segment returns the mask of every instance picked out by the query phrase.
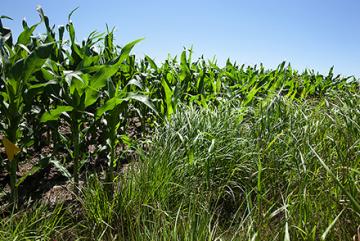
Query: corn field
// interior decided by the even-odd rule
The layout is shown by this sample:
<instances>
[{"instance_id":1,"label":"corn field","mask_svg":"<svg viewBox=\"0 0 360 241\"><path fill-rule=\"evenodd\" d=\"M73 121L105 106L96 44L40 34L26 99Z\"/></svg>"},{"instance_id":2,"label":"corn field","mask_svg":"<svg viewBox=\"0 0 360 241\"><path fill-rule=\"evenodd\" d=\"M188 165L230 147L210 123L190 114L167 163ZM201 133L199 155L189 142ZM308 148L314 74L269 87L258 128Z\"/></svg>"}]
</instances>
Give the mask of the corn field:
<instances>
[{"instance_id":1,"label":"corn field","mask_svg":"<svg viewBox=\"0 0 360 241\"><path fill-rule=\"evenodd\" d=\"M82 192L82 181L88 182L88 176L98 173L96 162L101 164L104 186L107 196L116 196L118 175L131 158L133 142L137 139L149 138L156 127L170 125L183 108L191 108L195 111L212 111L232 103L242 113L241 117L244 121L257 115L254 110L265 113L276 106L275 100L282 98L293 105L318 101L338 93L344 93L349 96L349 103L343 104L354 110L347 123L355 134L359 132L359 105L360 86L358 78L334 75L332 68L326 76L309 69L301 72L291 68L290 64L283 62L275 69L267 69L261 64L257 66L240 65L229 60L222 68L214 61L206 60L201 57L194 60L191 49L185 49L179 57L169 58L159 65L149 56L141 58L130 53L139 42L146 40L139 39L120 47L114 42L114 31L109 29L103 34L93 31L83 42L77 42L75 28L70 14L66 25L55 28L40 7L39 10L40 22L31 26L24 20L22 24L23 30L16 39L10 29L6 28L7 16L0 17L0 134L2 141L0 148L0 173L5 177L2 185L10 188L0 196L0 203L15 210L20 210L28 198L23 184L40 173L55 172L73 184L73 192L80 196ZM349 183L336 182L354 212L360 214L359 170L353 169ZM352 140L349 136L347 148L355 149L352 155L342 157L359 161L359 139ZM254 172L257 176L257 190L261 190L261 171L266 172L260 161L266 156L260 153ZM265 145L265 150L271 150L283 131L269 144L261 144L267 134L265 126L259 133L257 145ZM196 154L201 152L190 145L183 154L190 163L195 163ZM318 155L317 163L335 180L339 180L339 173L334 173ZM266 201L260 192L255 196L253 205L267 206ZM210 154L217 144L210 137L207 149ZM210 179L214 174L203 176L207 188L213 185ZM45 33L38 35L34 34L40 24L45 27ZM318 153L313 149L309 149L309 153ZM351 190L346 189L350 184Z\"/></svg>"}]
</instances>

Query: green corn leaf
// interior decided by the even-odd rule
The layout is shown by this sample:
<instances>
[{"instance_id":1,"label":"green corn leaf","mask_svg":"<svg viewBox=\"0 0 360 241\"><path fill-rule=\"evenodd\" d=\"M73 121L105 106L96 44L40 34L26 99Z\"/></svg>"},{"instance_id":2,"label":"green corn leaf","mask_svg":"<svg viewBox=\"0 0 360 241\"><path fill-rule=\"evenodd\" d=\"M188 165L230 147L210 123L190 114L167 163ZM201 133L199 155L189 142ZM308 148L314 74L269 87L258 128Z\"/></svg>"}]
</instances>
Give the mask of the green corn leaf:
<instances>
[{"instance_id":1,"label":"green corn leaf","mask_svg":"<svg viewBox=\"0 0 360 241\"><path fill-rule=\"evenodd\" d=\"M98 90L106 86L106 80L114 75L118 70L118 66L114 65L109 65L111 66L103 66L94 76L90 78L89 83L89 87L93 89L94 90Z\"/></svg>"},{"instance_id":2,"label":"green corn leaf","mask_svg":"<svg viewBox=\"0 0 360 241\"><path fill-rule=\"evenodd\" d=\"M72 73L74 74L68 75L65 77L70 77L70 81L69 79L70 85L70 93L71 95L74 94L75 91L81 95L83 94L85 89L86 89L87 85L85 78L84 78L85 76L80 77L80 73Z\"/></svg>"},{"instance_id":3,"label":"green corn leaf","mask_svg":"<svg viewBox=\"0 0 360 241\"><path fill-rule=\"evenodd\" d=\"M18 44L18 47L24 50L29 54L31 54L31 52L28 48L28 47L23 44Z\"/></svg>"},{"instance_id":4,"label":"green corn leaf","mask_svg":"<svg viewBox=\"0 0 360 241\"><path fill-rule=\"evenodd\" d=\"M4 15L1 15L0 17L0 21L2 19L14 20L12 18ZM3 26L1 25L0 25L1 28Z\"/></svg>"},{"instance_id":5,"label":"green corn leaf","mask_svg":"<svg viewBox=\"0 0 360 241\"><path fill-rule=\"evenodd\" d=\"M74 13L75 11L79 9L79 7L77 7L71 11L68 15L68 21L70 22L71 21L71 17Z\"/></svg>"},{"instance_id":6,"label":"green corn leaf","mask_svg":"<svg viewBox=\"0 0 360 241\"><path fill-rule=\"evenodd\" d=\"M141 82L135 79L131 79L126 85L127 86L134 85L141 89L143 88L143 85L140 83Z\"/></svg>"},{"instance_id":7,"label":"green corn leaf","mask_svg":"<svg viewBox=\"0 0 360 241\"><path fill-rule=\"evenodd\" d=\"M106 112L114 109L117 105L121 104L124 100L124 99L116 97L114 97L106 101L102 106L97 109L96 113L96 117L97 119L101 117Z\"/></svg>"},{"instance_id":8,"label":"green corn leaf","mask_svg":"<svg viewBox=\"0 0 360 241\"><path fill-rule=\"evenodd\" d=\"M16 187L19 187L20 184L24 182L26 178L35 174L43 169L49 165L49 162L50 158L48 157L44 158L42 158L39 162L30 169L30 171L29 171L18 180L16 184Z\"/></svg>"},{"instance_id":9,"label":"green corn leaf","mask_svg":"<svg viewBox=\"0 0 360 241\"><path fill-rule=\"evenodd\" d=\"M256 94L259 90L262 87L257 88L257 86L254 86L248 93L246 97L246 100L245 100L243 105L245 106L251 102L254 98Z\"/></svg>"},{"instance_id":10,"label":"green corn leaf","mask_svg":"<svg viewBox=\"0 0 360 241\"><path fill-rule=\"evenodd\" d=\"M29 28L25 28L20 34L17 41L17 44L22 44L26 45L27 44L31 41L31 37L34 31L39 24L40 23L38 23L34 25Z\"/></svg>"},{"instance_id":11,"label":"green corn leaf","mask_svg":"<svg viewBox=\"0 0 360 241\"><path fill-rule=\"evenodd\" d=\"M2 19L6 19L13 20L13 19L7 16L2 15L1 17L0 15L0 40L3 40L5 42L10 46L13 46L12 35L12 33L10 29L3 27L2 20ZM1 44L1 41L0 42Z\"/></svg>"},{"instance_id":12,"label":"green corn leaf","mask_svg":"<svg viewBox=\"0 0 360 241\"><path fill-rule=\"evenodd\" d=\"M150 63L151 68L157 71L158 69L157 65L156 64L153 60L153 58L152 60L149 56L145 55L145 60Z\"/></svg>"},{"instance_id":13,"label":"green corn leaf","mask_svg":"<svg viewBox=\"0 0 360 241\"><path fill-rule=\"evenodd\" d=\"M121 50L120 55L117 61L116 60L116 65L120 65L121 63L127 59L133 47L138 43L144 39L142 38L143 39L139 39L131 42L125 45Z\"/></svg>"},{"instance_id":14,"label":"green corn leaf","mask_svg":"<svg viewBox=\"0 0 360 241\"><path fill-rule=\"evenodd\" d=\"M57 85L58 83L54 80L50 80L50 81L43 83L34 84L28 87L28 91L24 94L24 101L28 103L32 103L32 99L35 96L44 92L46 86L53 85Z\"/></svg>"},{"instance_id":15,"label":"green corn leaf","mask_svg":"<svg viewBox=\"0 0 360 241\"><path fill-rule=\"evenodd\" d=\"M42 77L46 80L49 81L55 81L55 78L56 80L58 76L51 70L50 70L46 68L41 68Z\"/></svg>"},{"instance_id":16,"label":"green corn leaf","mask_svg":"<svg viewBox=\"0 0 360 241\"><path fill-rule=\"evenodd\" d=\"M112 80L110 79L108 79L107 82L107 94L109 97L110 98L114 97L117 93L119 90L119 88L116 88Z\"/></svg>"},{"instance_id":17,"label":"green corn leaf","mask_svg":"<svg viewBox=\"0 0 360 241\"><path fill-rule=\"evenodd\" d=\"M85 100L84 104L86 108L87 107L93 105L97 100L99 93L99 91L88 88L89 89L86 89L85 99L84 102Z\"/></svg>"},{"instance_id":18,"label":"green corn leaf","mask_svg":"<svg viewBox=\"0 0 360 241\"><path fill-rule=\"evenodd\" d=\"M156 114L157 114L157 112L155 107L150 101L149 97L147 96L133 93L129 93L127 97L124 99L131 100L135 100L145 105L149 108Z\"/></svg>"},{"instance_id":19,"label":"green corn leaf","mask_svg":"<svg viewBox=\"0 0 360 241\"><path fill-rule=\"evenodd\" d=\"M101 68L89 81L89 89L86 90L85 105L85 107L89 106L95 103L97 99L98 91L102 88L106 86L107 80L117 73L118 70L120 65L125 61L132 49L135 45L136 44L142 40L143 39L139 39L129 43L122 48L119 58L111 65L106 65Z\"/></svg>"},{"instance_id":20,"label":"green corn leaf","mask_svg":"<svg viewBox=\"0 0 360 241\"><path fill-rule=\"evenodd\" d=\"M112 54L114 50L114 43L113 45L114 36L113 31L114 33L114 29L113 28L110 32L108 26L109 25L106 25L107 29L107 35L105 37L105 43L104 41L105 48L107 52L107 54L112 55ZM109 55L108 57L110 57Z\"/></svg>"},{"instance_id":21,"label":"green corn leaf","mask_svg":"<svg viewBox=\"0 0 360 241\"><path fill-rule=\"evenodd\" d=\"M45 87L49 85L53 85L58 83L58 82L54 80L50 80L50 81L44 83L34 84L30 86L29 85L29 90L42 88Z\"/></svg>"},{"instance_id":22,"label":"green corn leaf","mask_svg":"<svg viewBox=\"0 0 360 241\"><path fill-rule=\"evenodd\" d=\"M202 95L204 94L205 78L205 70L200 70L200 75L197 86L198 86L197 91L198 93Z\"/></svg>"},{"instance_id":23,"label":"green corn leaf","mask_svg":"<svg viewBox=\"0 0 360 241\"><path fill-rule=\"evenodd\" d=\"M50 32L51 32L51 26L50 28L49 18L45 15L43 10L41 6L38 6L37 9L36 9L39 14L39 15L41 19L44 23L47 31Z\"/></svg>"},{"instance_id":24,"label":"green corn leaf","mask_svg":"<svg viewBox=\"0 0 360 241\"><path fill-rule=\"evenodd\" d=\"M145 105L153 111L155 112L153 113L157 113L156 109L147 96L133 93L127 93L129 94L125 97L121 97L117 96L110 99L103 105L99 108L97 109L96 113L96 117L97 119L101 117L101 116L105 114L105 112L110 111L114 109L119 105L123 103L124 101L135 100Z\"/></svg>"},{"instance_id":25,"label":"green corn leaf","mask_svg":"<svg viewBox=\"0 0 360 241\"><path fill-rule=\"evenodd\" d=\"M51 159L50 162L63 176L69 178L69 179L71 178L71 174L70 173L66 168L64 165L62 165L60 161L55 159Z\"/></svg>"},{"instance_id":26,"label":"green corn leaf","mask_svg":"<svg viewBox=\"0 0 360 241\"><path fill-rule=\"evenodd\" d=\"M53 44L51 43L49 44L45 44L38 47L30 55L25 58L20 60L12 67L11 72L14 77L17 81L27 81L33 73L40 69L44 64L46 60L52 51Z\"/></svg>"},{"instance_id":27,"label":"green corn leaf","mask_svg":"<svg viewBox=\"0 0 360 241\"><path fill-rule=\"evenodd\" d=\"M77 70L81 70L85 68L90 67L97 63L99 61L100 57L101 56L84 56L84 57L81 61L77 66L76 68Z\"/></svg>"},{"instance_id":28,"label":"green corn leaf","mask_svg":"<svg viewBox=\"0 0 360 241\"><path fill-rule=\"evenodd\" d=\"M172 98L174 92L172 91L167 82L163 79L161 82L162 85L165 93L165 101L167 109L167 115L169 118L172 113L173 113Z\"/></svg>"},{"instance_id":29,"label":"green corn leaf","mask_svg":"<svg viewBox=\"0 0 360 241\"><path fill-rule=\"evenodd\" d=\"M75 31L74 26L72 22L69 22L66 26L68 32L70 37L71 43L71 49L74 51L71 53L75 55L73 57L76 59L83 59L84 55L81 52L78 46L75 41Z\"/></svg>"},{"instance_id":30,"label":"green corn leaf","mask_svg":"<svg viewBox=\"0 0 360 241\"><path fill-rule=\"evenodd\" d=\"M45 122L49 121L56 120L63 114L67 112L69 112L73 110L73 107L69 106L58 106L54 109L49 111L50 112L46 112L41 116L40 120L41 122Z\"/></svg>"},{"instance_id":31,"label":"green corn leaf","mask_svg":"<svg viewBox=\"0 0 360 241\"><path fill-rule=\"evenodd\" d=\"M181 55L181 62L180 62L182 69L185 69L186 71L189 70L189 65L187 61L186 51L184 50Z\"/></svg>"}]
</instances>

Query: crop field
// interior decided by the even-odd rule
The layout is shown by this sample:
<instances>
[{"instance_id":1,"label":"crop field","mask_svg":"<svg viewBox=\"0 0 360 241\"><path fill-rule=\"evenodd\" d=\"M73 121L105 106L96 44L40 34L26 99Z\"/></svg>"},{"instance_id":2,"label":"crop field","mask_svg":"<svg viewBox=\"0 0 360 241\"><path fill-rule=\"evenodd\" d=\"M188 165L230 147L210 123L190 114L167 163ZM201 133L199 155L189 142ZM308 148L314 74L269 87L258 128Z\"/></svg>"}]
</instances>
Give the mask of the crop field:
<instances>
[{"instance_id":1,"label":"crop field","mask_svg":"<svg viewBox=\"0 0 360 241\"><path fill-rule=\"evenodd\" d=\"M24 19L23 30L16 38L6 24L8 17L0 17L0 240L232 240L360 240L360 82L358 78L335 75L332 69L325 75L309 70L299 72L283 61L276 69L267 69L263 65L245 66L228 60L224 66L220 66L214 61L192 57L192 49L186 49L177 57L169 58L159 65L149 56L133 56L132 50L141 39L120 46L115 43L113 30L107 29L105 33L91 32L86 40L78 43L74 25L70 14L66 25L54 28L43 10L38 8L41 22L30 27ZM40 26L45 30L43 34L35 35Z\"/></svg>"}]
</instances>

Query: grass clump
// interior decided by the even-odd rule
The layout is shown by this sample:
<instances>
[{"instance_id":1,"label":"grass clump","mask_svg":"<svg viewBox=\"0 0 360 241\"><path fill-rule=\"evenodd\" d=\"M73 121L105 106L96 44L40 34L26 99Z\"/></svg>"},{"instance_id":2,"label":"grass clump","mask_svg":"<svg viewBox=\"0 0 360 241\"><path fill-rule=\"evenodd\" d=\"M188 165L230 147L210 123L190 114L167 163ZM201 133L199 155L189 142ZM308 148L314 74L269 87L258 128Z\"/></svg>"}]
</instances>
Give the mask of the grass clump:
<instances>
[{"instance_id":1,"label":"grass clump","mask_svg":"<svg viewBox=\"0 0 360 241\"><path fill-rule=\"evenodd\" d=\"M66 236L71 229L72 224L69 214L66 209L64 209L62 205L58 205L51 209L41 204L36 204L31 207L24 209L6 217L3 217L0 221L0 240L6 241L21 240L51 240L55 238L69 238L72 236Z\"/></svg>"},{"instance_id":2,"label":"grass clump","mask_svg":"<svg viewBox=\"0 0 360 241\"><path fill-rule=\"evenodd\" d=\"M174 200L186 200L194 195L199 195L203 198L201 203L214 213L220 224L220 230L237 227L236 235L241 239L257 236L260 240L283 237L286 230L292 238L309 240L319 238L334 219L341 214L332 228L334 240L354 235L359 221L358 200L359 164L359 112L356 107L359 103L359 96L343 93L329 93L328 97L318 100L308 100L302 103L293 103L277 95L269 104L254 106L245 110L236 108L236 104L213 110L185 110L176 115L170 124L162 129L153 142L144 170L158 170L145 175L151 180L140 182L144 185L160 182L161 186L147 186L145 190L152 190L157 200L164 200L171 206ZM329 174L330 169L334 175Z\"/></svg>"}]
</instances>

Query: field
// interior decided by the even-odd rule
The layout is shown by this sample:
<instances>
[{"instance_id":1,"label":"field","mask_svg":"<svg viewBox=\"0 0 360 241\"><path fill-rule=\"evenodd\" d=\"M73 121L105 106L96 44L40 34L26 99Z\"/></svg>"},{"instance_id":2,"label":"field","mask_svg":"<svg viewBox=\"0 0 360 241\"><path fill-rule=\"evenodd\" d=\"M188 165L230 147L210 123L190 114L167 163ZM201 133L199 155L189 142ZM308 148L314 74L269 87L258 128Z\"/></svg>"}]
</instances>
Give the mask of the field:
<instances>
[{"instance_id":1,"label":"field","mask_svg":"<svg viewBox=\"0 0 360 241\"><path fill-rule=\"evenodd\" d=\"M244 66L228 60L224 67L218 66L215 61L192 57L192 49L185 49L178 57L170 58L158 65L151 57L134 56L131 51L141 39L119 46L115 43L113 30L108 29L104 34L92 32L86 40L77 43L75 27L70 18L65 26L54 28L40 7L38 11L45 34L34 36L39 24L30 26L23 20L23 30L15 40L10 29L6 28L7 16L0 17L0 165L0 240L297 240L360 240L360 81L354 77L336 76L331 68L326 76L309 69L299 72L283 61L276 69L267 69L261 64L257 66Z\"/></svg>"}]
</instances>

